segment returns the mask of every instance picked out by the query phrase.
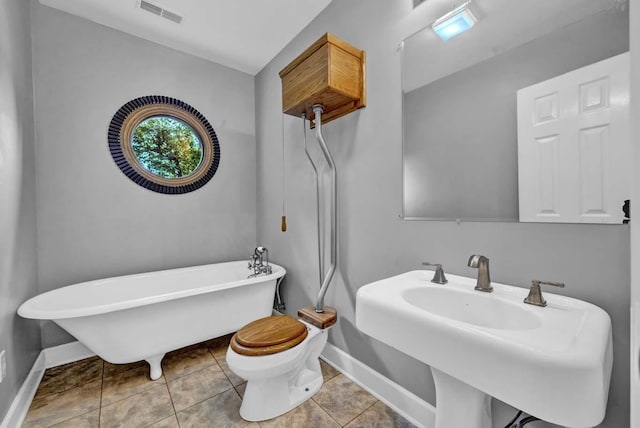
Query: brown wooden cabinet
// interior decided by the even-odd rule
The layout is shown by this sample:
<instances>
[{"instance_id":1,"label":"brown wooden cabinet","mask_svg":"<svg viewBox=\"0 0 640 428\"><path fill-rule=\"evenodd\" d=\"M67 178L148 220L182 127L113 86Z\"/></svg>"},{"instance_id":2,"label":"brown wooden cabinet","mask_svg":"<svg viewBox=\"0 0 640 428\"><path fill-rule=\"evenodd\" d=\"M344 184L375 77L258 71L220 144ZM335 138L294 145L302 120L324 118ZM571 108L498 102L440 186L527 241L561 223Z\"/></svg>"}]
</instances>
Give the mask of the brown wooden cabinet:
<instances>
[{"instance_id":1,"label":"brown wooden cabinet","mask_svg":"<svg viewBox=\"0 0 640 428\"><path fill-rule=\"evenodd\" d=\"M315 104L321 104L324 108L321 122L325 123L361 108L365 107L366 98L365 67L365 52L357 49L330 33L326 33L282 70L279 74L282 81L282 92L283 112L299 117L305 112L308 119L313 120L315 116L311 107Z\"/></svg>"}]
</instances>

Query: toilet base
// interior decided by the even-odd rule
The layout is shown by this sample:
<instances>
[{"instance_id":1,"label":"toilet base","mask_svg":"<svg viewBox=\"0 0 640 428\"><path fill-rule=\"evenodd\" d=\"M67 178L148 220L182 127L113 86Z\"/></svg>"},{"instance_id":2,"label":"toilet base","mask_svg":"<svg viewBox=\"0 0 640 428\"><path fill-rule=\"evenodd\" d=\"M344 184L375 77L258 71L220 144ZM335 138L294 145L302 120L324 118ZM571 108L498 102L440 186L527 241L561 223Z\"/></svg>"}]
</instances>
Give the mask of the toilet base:
<instances>
[{"instance_id":1,"label":"toilet base","mask_svg":"<svg viewBox=\"0 0 640 428\"><path fill-rule=\"evenodd\" d=\"M304 368L298 375L296 382L291 382L284 378L254 380L247 383L240 409L240 416L246 421L261 421L277 417L291 410L301 404L319 391L323 383L322 373Z\"/></svg>"}]
</instances>

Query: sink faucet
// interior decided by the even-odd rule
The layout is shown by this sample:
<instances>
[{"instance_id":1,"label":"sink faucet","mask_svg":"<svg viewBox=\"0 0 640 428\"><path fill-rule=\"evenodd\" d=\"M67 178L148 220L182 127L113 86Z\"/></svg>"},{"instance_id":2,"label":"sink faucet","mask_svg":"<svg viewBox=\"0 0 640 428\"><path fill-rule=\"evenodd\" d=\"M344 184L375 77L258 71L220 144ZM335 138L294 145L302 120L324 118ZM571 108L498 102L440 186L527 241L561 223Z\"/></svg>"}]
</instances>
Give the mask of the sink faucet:
<instances>
[{"instance_id":1,"label":"sink faucet","mask_svg":"<svg viewBox=\"0 0 640 428\"><path fill-rule=\"evenodd\" d=\"M254 253L252 254L249 262L248 269L253 269L254 273L248 277L251 277L249 278L259 275L263 273L268 274L272 274L272 268L269 264L268 259L268 249L260 246L255 248Z\"/></svg>"},{"instance_id":2,"label":"sink faucet","mask_svg":"<svg viewBox=\"0 0 640 428\"><path fill-rule=\"evenodd\" d=\"M491 284L489 269L489 260L487 257L480 255L472 255L468 261L468 266L473 268L477 268L478 272L477 283L475 287L475 290L486 292L492 292L493 288Z\"/></svg>"}]
</instances>

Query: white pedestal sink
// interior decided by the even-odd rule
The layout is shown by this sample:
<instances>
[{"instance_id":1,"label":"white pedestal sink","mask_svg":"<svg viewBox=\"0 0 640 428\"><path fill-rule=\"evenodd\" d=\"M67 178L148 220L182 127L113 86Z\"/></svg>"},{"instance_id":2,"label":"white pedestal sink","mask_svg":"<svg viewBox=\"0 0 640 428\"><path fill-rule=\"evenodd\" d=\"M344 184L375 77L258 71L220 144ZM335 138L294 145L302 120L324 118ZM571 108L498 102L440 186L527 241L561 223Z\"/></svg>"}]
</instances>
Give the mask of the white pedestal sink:
<instances>
[{"instance_id":1,"label":"white pedestal sink","mask_svg":"<svg viewBox=\"0 0 640 428\"><path fill-rule=\"evenodd\" d=\"M432 271L413 271L363 286L358 291L356 301L356 325L363 332L431 366L436 386L436 428L455 427L492 428L489 400L491 396L546 421L572 428L583 428L597 426L604 419L612 364L611 322L608 314L596 306L586 302L545 292L547 308L523 304L528 289L493 283L494 293L483 293L474 290L475 279L448 274L449 283L442 285L430 283Z\"/></svg>"}]
</instances>

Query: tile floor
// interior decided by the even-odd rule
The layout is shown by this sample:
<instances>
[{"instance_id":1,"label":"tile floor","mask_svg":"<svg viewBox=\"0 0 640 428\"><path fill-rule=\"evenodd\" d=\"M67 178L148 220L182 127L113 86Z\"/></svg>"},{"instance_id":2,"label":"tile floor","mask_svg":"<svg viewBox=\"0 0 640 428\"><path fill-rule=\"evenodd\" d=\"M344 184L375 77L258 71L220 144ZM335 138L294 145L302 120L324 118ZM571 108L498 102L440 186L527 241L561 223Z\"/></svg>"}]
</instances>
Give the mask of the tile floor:
<instances>
[{"instance_id":1,"label":"tile floor","mask_svg":"<svg viewBox=\"0 0 640 428\"><path fill-rule=\"evenodd\" d=\"M266 421L250 423L240 419L239 410L245 382L228 369L225 358L230 335L168 353L163 361L164 376L155 382L148 379L148 365L143 362L124 365L114 365L95 357L53 368L46 371L23 424L23 428L48 427L81 428L108 427L161 428L216 427L312 428L337 427L360 428L368 427L391 428L415 428L414 426L328 364L321 362L325 381L321 390L310 400L285 415Z\"/></svg>"}]
</instances>

